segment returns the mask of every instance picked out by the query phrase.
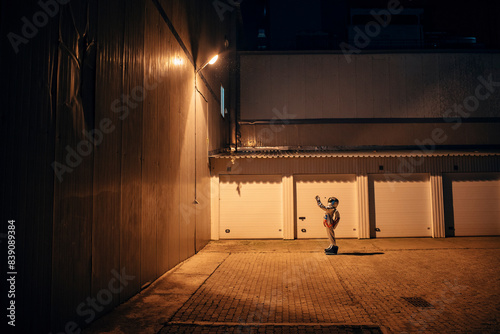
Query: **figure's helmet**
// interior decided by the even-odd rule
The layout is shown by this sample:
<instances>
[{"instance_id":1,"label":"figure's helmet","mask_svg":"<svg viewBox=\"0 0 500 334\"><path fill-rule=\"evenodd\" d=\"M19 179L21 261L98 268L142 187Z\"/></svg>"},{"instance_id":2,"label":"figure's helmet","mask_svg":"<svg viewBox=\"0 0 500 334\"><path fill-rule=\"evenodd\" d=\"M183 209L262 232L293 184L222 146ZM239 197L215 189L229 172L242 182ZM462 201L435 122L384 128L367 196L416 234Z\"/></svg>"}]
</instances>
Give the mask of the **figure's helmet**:
<instances>
[{"instance_id":1,"label":"figure's helmet","mask_svg":"<svg viewBox=\"0 0 500 334\"><path fill-rule=\"evenodd\" d=\"M333 207L333 208L337 208L338 204L339 204L339 200L338 199L334 197L330 197L328 200L329 205Z\"/></svg>"}]
</instances>

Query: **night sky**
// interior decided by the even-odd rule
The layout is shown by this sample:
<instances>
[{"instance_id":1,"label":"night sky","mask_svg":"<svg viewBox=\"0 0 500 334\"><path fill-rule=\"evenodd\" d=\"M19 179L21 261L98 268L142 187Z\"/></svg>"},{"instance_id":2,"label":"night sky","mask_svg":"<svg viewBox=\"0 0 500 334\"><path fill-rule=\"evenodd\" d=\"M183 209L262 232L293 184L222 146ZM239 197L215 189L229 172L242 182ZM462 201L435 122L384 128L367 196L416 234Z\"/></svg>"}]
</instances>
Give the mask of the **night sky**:
<instances>
[{"instance_id":1,"label":"night sky","mask_svg":"<svg viewBox=\"0 0 500 334\"><path fill-rule=\"evenodd\" d=\"M264 28L268 39L268 50L283 50L296 48L280 41L294 38L295 34L303 32L321 32L329 35L330 43L325 49L339 49L338 44L347 39L350 16L350 9L359 8L374 8L382 9L387 8L391 1L379 0L315 0L311 1L289 0L243 0L241 4L243 32L240 38L239 48L245 50L252 50L256 49L258 30ZM427 0L400 0L400 6L405 9L423 9L424 13L421 18L424 35L428 37L430 33L437 33L444 38L452 38L475 37L477 42L474 48L491 49L500 49L500 4L495 1L460 2L448 0L433 1Z\"/></svg>"}]
</instances>

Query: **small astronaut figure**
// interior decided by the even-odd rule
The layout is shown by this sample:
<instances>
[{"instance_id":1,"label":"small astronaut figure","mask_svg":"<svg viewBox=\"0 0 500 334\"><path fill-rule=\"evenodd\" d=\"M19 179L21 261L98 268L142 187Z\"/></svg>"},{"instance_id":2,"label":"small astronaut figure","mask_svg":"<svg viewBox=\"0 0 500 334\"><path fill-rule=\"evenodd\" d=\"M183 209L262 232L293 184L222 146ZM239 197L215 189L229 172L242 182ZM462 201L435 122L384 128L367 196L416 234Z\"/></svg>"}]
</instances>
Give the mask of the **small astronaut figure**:
<instances>
[{"instance_id":1,"label":"small astronaut figure","mask_svg":"<svg viewBox=\"0 0 500 334\"><path fill-rule=\"evenodd\" d=\"M322 204L319 196L315 196L318 206L326 212L323 223L326 229L328 237L330 241L330 246L325 249L325 254L330 255L337 254L339 248L336 244L335 233L334 231L340 219L340 215L337 209L339 202L338 198L332 197L328 198L328 204L326 207Z\"/></svg>"}]
</instances>

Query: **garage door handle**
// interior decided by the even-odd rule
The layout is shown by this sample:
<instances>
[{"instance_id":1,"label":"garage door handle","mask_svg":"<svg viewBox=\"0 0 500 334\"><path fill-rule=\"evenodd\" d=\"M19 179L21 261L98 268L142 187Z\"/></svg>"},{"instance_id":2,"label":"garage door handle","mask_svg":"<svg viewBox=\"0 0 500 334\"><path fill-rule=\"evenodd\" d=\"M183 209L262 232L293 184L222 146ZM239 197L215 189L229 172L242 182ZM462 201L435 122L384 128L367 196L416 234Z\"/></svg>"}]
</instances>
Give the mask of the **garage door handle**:
<instances>
[{"instance_id":1,"label":"garage door handle","mask_svg":"<svg viewBox=\"0 0 500 334\"><path fill-rule=\"evenodd\" d=\"M299 220L304 221L306 218L307 217L299 217Z\"/></svg>"},{"instance_id":2,"label":"garage door handle","mask_svg":"<svg viewBox=\"0 0 500 334\"><path fill-rule=\"evenodd\" d=\"M376 233L377 232L380 232L380 228L375 228Z\"/></svg>"}]
</instances>

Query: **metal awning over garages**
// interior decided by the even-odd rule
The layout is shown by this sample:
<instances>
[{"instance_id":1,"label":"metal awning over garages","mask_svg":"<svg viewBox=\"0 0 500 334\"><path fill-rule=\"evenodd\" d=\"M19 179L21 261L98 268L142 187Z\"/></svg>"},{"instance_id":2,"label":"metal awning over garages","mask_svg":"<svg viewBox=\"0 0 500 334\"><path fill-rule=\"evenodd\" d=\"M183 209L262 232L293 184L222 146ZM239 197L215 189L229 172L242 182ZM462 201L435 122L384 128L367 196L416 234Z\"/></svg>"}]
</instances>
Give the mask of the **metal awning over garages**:
<instances>
[{"instance_id":1,"label":"metal awning over garages","mask_svg":"<svg viewBox=\"0 0 500 334\"><path fill-rule=\"evenodd\" d=\"M371 158L384 157L382 158L401 157L477 157L500 156L500 151L476 151L436 150L409 150L361 151L327 150L292 150L270 149L259 149L257 150L242 150L234 152L226 152L211 154L209 158L222 159L244 159L267 158L358 158L362 157Z\"/></svg>"}]
</instances>

